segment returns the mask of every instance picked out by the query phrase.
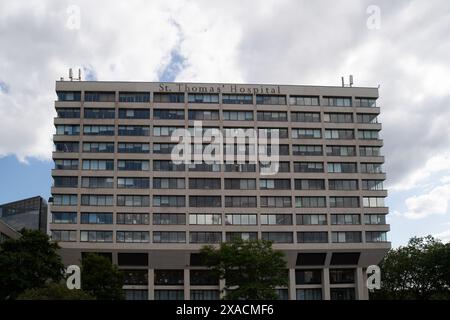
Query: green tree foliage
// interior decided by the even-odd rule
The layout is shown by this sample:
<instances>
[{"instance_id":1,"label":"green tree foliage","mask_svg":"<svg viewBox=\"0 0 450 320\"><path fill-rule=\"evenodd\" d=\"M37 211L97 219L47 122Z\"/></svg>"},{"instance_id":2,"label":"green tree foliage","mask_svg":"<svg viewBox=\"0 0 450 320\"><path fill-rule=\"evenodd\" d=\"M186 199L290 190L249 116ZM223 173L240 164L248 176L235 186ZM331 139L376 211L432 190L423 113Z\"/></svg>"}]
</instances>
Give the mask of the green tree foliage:
<instances>
[{"instance_id":1,"label":"green tree foliage","mask_svg":"<svg viewBox=\"0 0 450 320\"><path fill-rule=\"evenodd\" d=\"M380 264L382 282L381 283L381 290L376 290L370 295L371 299L415 299L419 300L440 299L450 299L450 243L444 244L431 236L422 237L417 237L411 238L407 245L395 249L391 249Z\"/></svg>"},{"instance_id":2,"label":"green tree foliage","mask_svg":"<svg viewBox=\"0 0 450 320\"><path fill-rule=\"evenodd\" d=\"M67 288L66 284L51 283L46 286L42 288L27 289L17 297L17 300L94 300L95 298L82 290L75 289L71 290Z\"/></svg>"},{"instance_id":3,"label":"green tree foliage","mask_svg":"<svg viewBox=\"0 0 450 320\"><path fill-rule=\"evenodd\" d=\"M118 300L123 299L123 274L118 270L117 266L113 265L108 258L94 254L88 254L82 259L81 274L81 286L84 291L94 296L99 300Z\"/></svg>"},{"instance_id":4,"label":"green tree foliage","mask_svg":"<svg viewBox=\"0 0 450 320\"><path fill-rule=\"evenodd\" d=\"M21 232L21 237L17 239L8 239L0 244L0 299L15 299L19 294L28 289L44 287L48 282L52 281L59 282L64 276L64 266L59 255L57 254L58 244L50 242L48 236L40 231L23 229Z\"/></svg>"},{"instance_id":5,"label":"green tree foliage","mask_svg":"<svg viewBox=\"0 0 450 320\"><path fill-rule=\"evenodd\" d=\"M212 246L204 246L201 251L201 256L204 263L211 268L212 272L221 279L226 279L225 283L226 299L242 299L251 300L274 299L278 299L275 289L276 286L285 286L288 282L288 273L286 263L283 252L272 250L272 244L270 241L258 240L242 241L244 240L235 240L235 241L223 243L217 249Z\"/></svg>"}]
</instances>

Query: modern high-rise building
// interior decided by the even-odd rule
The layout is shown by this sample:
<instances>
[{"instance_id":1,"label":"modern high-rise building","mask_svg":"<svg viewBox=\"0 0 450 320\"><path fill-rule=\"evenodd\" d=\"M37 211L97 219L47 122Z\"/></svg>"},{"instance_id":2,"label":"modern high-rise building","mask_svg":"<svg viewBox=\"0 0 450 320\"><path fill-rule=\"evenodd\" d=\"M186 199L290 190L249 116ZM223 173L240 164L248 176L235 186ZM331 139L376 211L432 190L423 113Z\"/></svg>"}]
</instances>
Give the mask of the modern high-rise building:
<instances>
[{"instance_id":1,"label":"modern high-rise building","mask_svg":"<svg viewBox=\"0 0 450 320\"><path fill-rule=\"evenodd\" d=\"M387 192L382 185L385 178L378 117L380 109L376 104L379 89L370 87L344 87L297 85L277 85L77 81L56 81L57 92L54 145L53 196L51 230L52 238L60 243L65 264L78 264L85 252L97 252L109 257L125 274L126 299L219 299L225 282L212 277L199 260L198 250L205 244L217 244L235 237L272 240L274 248L286 254L289 287L277 289L281 299L368 299L366 267L380 262L390 246L386 236L390 226L386 223L387 208L384 202ZM238 129L254 129L258 135L279 136L279 169L275 175L262 175L260 162L178 164L173 162L171 153L176 143L170 138L175 129L185 129L194 134L194 121L200 121L204 130L215 128L225 135ZM251 145L244 145L245 152L250 153Z\"/></svg>"}]
</instances>

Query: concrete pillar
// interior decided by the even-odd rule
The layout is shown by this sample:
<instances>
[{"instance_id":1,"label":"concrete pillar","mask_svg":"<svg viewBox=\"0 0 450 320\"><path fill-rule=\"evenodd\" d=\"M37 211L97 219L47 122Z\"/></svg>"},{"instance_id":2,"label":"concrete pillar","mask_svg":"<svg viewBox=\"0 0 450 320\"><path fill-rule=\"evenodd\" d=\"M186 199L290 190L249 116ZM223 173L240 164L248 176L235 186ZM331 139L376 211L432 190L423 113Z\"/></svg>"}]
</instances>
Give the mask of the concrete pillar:
<instances>
[{"instance_id":1,"label":"concrete pillar","mask_svg":"<svg viewBox=\"0 0 450 320\"><path fill-rule=\"evenodd\" d=\"M154 269L148 269L148 300L153 300L155 299L154 288Z\"/></svg>"},{"instance_id":2,"label":"concrete pillar","mask_svg":"<svg viewBox=\"0 0 450 320\"><path fill-rule=\"evenodd\" d=\"M329 268L324 268L323 271L323 296L323 300L330 300L330 283L329 272Z\"/></svg>"},{"instance_id":3,"label":"concrete pillar","mask_svg":"<svg viewBox=\"0 0 450 320\"><path fill-rule=\"evenodd\" d=\"M368 300L368 292L366 284L366 276L364 271L362 267L357 267L356 270L356 299L359 300Z\"/></svg>"},{"instance_id":4,"label":"concrete pillar","mask_svg":"<svg viewBox=\"0 0 450 320\"><path fill-rule=\"evenodd\" d=\"M295 274L295 270L294 268L290 268L289 271L289 281L288 288L289 300L296 300L296 283Z\"/></svg>"},{"instance_id":5,"label":"concrete pillar","mask_svg":"<svg viewBox=\"0 0 450 320\"><path fill-rule=\"evenodd\" d=\"M184 269L184 300L190 300L190 270L188 269Z\"/></svg>"},{"instance_id":6,"label":"concrete pillar","mask_svg":"<svg viewBox=\"0 0 450 320\"><path fill-rule=\"evenodd\" d=\"M225 286L225 279L220 279L219 281L219 285L220 299L224 299L225 294L224 290Z\"/></svg>"}]
</instances>

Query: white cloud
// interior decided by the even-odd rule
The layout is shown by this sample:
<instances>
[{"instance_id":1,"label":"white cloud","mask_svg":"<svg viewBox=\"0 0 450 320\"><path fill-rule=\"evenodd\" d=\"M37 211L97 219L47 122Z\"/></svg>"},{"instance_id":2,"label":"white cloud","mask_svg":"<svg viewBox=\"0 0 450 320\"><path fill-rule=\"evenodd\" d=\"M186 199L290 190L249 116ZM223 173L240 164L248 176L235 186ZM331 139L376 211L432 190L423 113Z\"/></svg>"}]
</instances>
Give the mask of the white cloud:
<instances>
[{"instance_id":1,"label":"white cloud","mask_svg":"<svg viewBox=\"0 0 450 320\"><path fill-rule=\"evenodd\" d=\"M441 232L434 235L432 236L434 237L441 240L442 242L446 243L450 242L450 230L446 230L448 231Z\"/></svg>"},{"instance_id":2,"label":"white cloud","mask_svg":"<svg viewBox=\"0 0 450 320\"><path fill-rule=\"evenodd\" d=\"M405 200L406 209L404 213L401 214L408 219L420 219L425 218L432 215L444 215L448 213L448 203L450 199L450 184L446 184L434 188L428 192L423 194L417 195L410 197Z\"/></svg>"}]
</instances>

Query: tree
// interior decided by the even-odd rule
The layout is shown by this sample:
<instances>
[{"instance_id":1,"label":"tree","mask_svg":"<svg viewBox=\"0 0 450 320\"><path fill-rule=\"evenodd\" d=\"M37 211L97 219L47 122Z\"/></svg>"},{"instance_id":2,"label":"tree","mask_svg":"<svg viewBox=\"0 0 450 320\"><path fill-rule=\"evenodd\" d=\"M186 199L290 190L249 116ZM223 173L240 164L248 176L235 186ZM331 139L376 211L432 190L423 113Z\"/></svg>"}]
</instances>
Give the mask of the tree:
<instances>
[{"instance_id":1,"label":"tree","mask_svg":"<svg viewBox=\"0 0 450 320\"><path fill-rule=\"evenodd\" d=\"M118 270L117 266L113 265L108 258L95 254L88 254L82 259L81 274L81 285L83 290L94 296L99 300L118 300L123 299L123 276L122 272Z\"/></svg>"},{"instance_id":2,"label":"tree","mask_svg":"<svg viewBox=\"0 0 450 320\"><path fill-rule=\"evenodd\" d=\"M15 299L19 294L27 289L37 288L45 286L50 281L59 282L64 276L64 266L57 252L59 248L58 244L51 242L47 235L39 231L22 229L21 236L17 239L8 239L0 244L0 299Z\"/></svg>"},{"instance_id":3,"label":"tree","mask_svg":"<svg viewBox=\"0 0 450 320\"><path fill-rule=\"evenodd\" d=\"M288 276L286 264L283 252L272 250L272 242L263 240L233 240L235 241L223 243L217 249L211 246L206 246L201 249L201 256L204 263L211 268L212 272L221 279L226 279L225 283L226 299L242 299L251 300L274 299L278 298L274 287L287 285L288 281Z\"/></svg>"},{"instance_id":4,"label":"tree","mask_svg":"<svg viewBox=\"0 0 450 320\"><path fill-rule=\"evenodd\" d=\"M65 284L51 283L46 286L41 288L27 289L17 297L17 300L94 300L95 298L91 295L87 293L82 290L77 289L69 290Z\"/></svg>"},{"instance_id":5,"label":"tree","mask_svg":"<svg viewBox=\"0 0 450 320\"><path fill-rule=\"evenodd\" d=\"M391 249L380 264L382 281L381 286L381 290L377 290L370 294L372 299L418 299L422 300L437 299L450 299L450 243L444 244L431 236L421 238L415 237L410 239L407 246L403 246L396 249Z\"/></svg>"}]
</instances>

